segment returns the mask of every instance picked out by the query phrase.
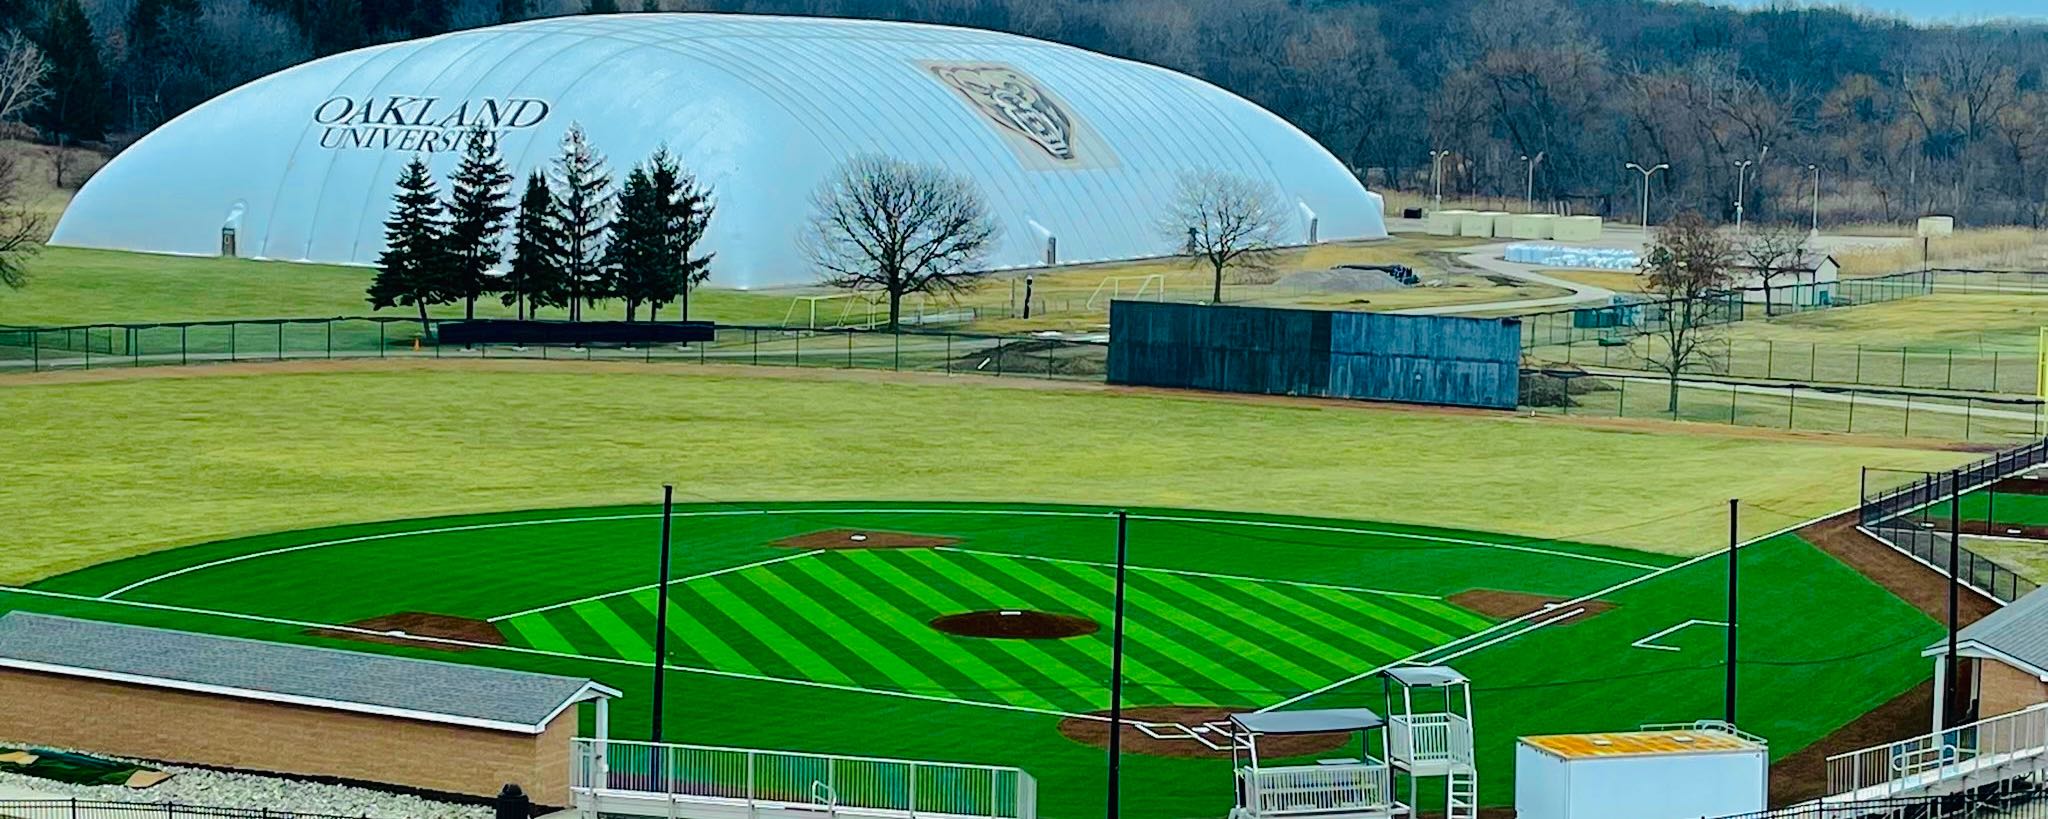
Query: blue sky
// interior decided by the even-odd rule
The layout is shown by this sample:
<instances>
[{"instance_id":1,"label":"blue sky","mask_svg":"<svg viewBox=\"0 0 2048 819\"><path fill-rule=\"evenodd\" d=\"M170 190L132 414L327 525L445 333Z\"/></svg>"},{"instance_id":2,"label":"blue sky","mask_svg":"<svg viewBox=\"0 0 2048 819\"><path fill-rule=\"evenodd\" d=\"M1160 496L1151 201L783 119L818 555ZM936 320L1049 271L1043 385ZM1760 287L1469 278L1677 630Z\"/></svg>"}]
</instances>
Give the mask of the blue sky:
<instances>
[{"instance_id":1,"label":"blue sky","mask_svg":"<svg viewBox=\"0 0 2048 819\"><path fill-rule=\"evenodd\" d=\"M1938 22L1974 21L1989 18L2023 18L2048 22L2048 0L1847 0L1838 4L1900 15L1919 21ZM1767 6L1772 0L1724 0L1732 5L1747 6Z\"/></svg>"}]
</instances>

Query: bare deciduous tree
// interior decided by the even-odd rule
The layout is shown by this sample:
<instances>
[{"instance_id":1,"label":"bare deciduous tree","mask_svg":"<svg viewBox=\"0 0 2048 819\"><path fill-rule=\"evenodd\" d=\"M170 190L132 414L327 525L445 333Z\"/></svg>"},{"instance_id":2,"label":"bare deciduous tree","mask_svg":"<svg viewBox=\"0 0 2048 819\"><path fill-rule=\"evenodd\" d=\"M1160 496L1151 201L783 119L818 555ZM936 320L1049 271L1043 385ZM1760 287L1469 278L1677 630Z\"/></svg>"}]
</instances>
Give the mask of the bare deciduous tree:
<instances>
[{"instance_id":1,"label":"bare deciduous tree","mask_svg":"<svg viewBox=\"0 0 2048 819\"><path fill-rule=\"evenodd\" d=\"M8 31L0 40L0 123L14 123L41 104L51 93L45 82L49 69L48 63L41 50L35 43L17 31Z\"/></svg>"},{"instance_id":2,"label":"bare deciduous tree","mask_svg":"<svg viewBox=\"0 0 2048 819\"><path fill-rule=\"evenodd\" d=\"M1731 280L1730 269L1736 254L1729 240L1698 215L1686 212L1659 229L1640 266L1646 278L1646 291L1660 299L1656 306L1663 314L1652 318L1651 327L1635 339L1636 354L1669 377L1669 411L1675 416L1678 410L1679 378L1686 370L1715 362L1711 344L1719 326L1725 322Z\"/></svg>"},{"instance_id":3,"label":"bare deciduous tree","mask_svg":"<svg viewBox=\"0 0 2048 819\"><path fill-rule=\"evenodd\" d=\"M950 294L988 273L976 268L998 238L998 228L982 196L970 179L933 167L876 155L864 155L847 160L814 194L812 211L801 249L819 270L823 281L834 287L885 292L889 305L889 329L899 326L901 299L909 293Z\"/></svg>"},{"instance_id":4,"label":"bare deciduous tree","mask_svg":"<svg viewBox=\"0 0 2048 819\"><path fill-rule=\"evenodd\" d=\"M0 152L0 288L19 289L27 284L26 259L40 249L43 226L42 217L28 205L23 189L20 152Z\"/></svg>"},{"instance_id":5,"label":"bare deciduous tree","mask_svg":"<svg viewBox=\"0 0 2048 819\"><path fill-rule=\"evenodd\" d=\"M1759 227L1744 242L1738 252L1746 268L1756 277L1762 287L1766 316L1774 315L1775 305L1772 294L1773 281L1807 270L1808 240L1805 230L1784 224L1773 224Z\"/></svg>"},{"instance_id":6,"label":"bare deciduous tree","mask_svg":"<svg viewBox=\"0 0 2048 819\"><path fill-rule=\"evenodd\" d=\"M1221 303L1223 279L1227 270L1261 270L1269 267L1271 251L1277 244L1284 213L1271 190L1257 180L1211 171L1190 174L1182 178L1172 208L1160 227L1177 249L1207 264L1213 273L1212 303Z\"/></svg>"}]
</instances>

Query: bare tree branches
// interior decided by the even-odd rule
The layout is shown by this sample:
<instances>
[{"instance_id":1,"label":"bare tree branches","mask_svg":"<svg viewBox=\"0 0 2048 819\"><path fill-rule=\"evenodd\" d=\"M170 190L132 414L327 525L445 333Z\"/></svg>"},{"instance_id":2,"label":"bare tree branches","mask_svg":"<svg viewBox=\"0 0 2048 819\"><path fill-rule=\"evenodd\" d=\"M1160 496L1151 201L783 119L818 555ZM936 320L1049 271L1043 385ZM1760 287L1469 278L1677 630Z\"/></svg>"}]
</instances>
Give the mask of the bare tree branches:
<instances>
[{"instance_id":1,"label":"bare tree branches","mask_svg":"<svg viewBox=\"0 0 2048 819\"><path fill-rule=\"evenodd\" d=\"M1715 363L1710 343L1717 337L1717 328L1727 320L1728 299L1741 297L1729 291L1732 281L1730 269L1736 256L1729 240L1696 214L1681 214L1659 230L1643 259L1641 273L1646 276L1647 291L1661 300L1647 307L1662 314L1645 317L1650 329L1632 341L1636 354L1669 377L1669 413L1678 412L1679 378L1684 371Z\"/></svg>"},{"instance_id":2,"label":"bare tree branches","mask_svg":"<svg viewBox=\"0 0 2048 819\"><path fill-rule=\"evenodd\" d=\"M1767 316L1774 314L1775 306L1772 290L1773 281L1808 269L1808 238L1805 230L1782 224L1762 226L1750 234L1737 252L1749 272L1761 283Z\"/></svg>"},{"instance_id":3,"label":"bare tree branches","mask_svg":"<svg viewBox=\"0 0 2048 819\"><path fill-rule=\"evenodd\" d=\"M50 92L45 82L49 69L48 63L41 50L35 43L17 31L8 31L0 40L0 124L19 122L26 114L41 105L48 97Z\"/></svg>"},{"instance_id":4,"label":"bare tree branches","mask_svg":"<svg viewBox=\"0 0 2048 819\"><path fill-rule=\"evenodd\" d=\"M914 164L879 155L863 155L849 160L813 194L813 211L801 245L827 285L849 289L882 291L889 300L889 328L899 326L902 297L910 293L951 294L988 272L976 268L995 243L999 231L985 201L971 180L932 166Z\"/></svg>"},{"instance_id":5,"label":"bare tree branches","mask_svg":"<svg viewBox=\"0 0 2048 819\"><path fill-rule=\"evenodd\" d=\"M1170 212L1162 222L1161 230L1177 250L1197 257L1211 268L1213 275L1212 303L1222 303L1222 285L1226 270L1259 270L1269 267L1271 250L1277 245L1285 213L1269 187L1253 179L1209 170L1183 176Z\"/></svg>"}]
</instances>

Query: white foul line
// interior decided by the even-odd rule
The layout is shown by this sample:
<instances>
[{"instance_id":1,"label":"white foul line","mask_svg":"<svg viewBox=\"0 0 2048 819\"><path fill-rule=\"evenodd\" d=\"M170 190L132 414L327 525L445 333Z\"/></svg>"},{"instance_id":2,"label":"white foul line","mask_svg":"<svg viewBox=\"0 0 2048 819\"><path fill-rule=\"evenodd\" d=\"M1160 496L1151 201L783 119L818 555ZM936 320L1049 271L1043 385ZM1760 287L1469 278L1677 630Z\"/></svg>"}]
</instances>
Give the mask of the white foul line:
<instances>
[{"instance_id":1,"label":"white foul line","mask_svg":"<svg viewBox=\"0 0 2048 819\"><path fill-rule=\"evenodd\" d=\"M1355 593L1433 600L1443 600L1442 596L1314 582L1267 578L1196 571L1149 567L1126 564L1128 570L1134 571L1278 585L1325 589ZM1112 563L1035 555L991 551L939 545L932 550L975 555L1029 560L1112 569L1117 565Z\"/></svg>"},{"instance_id":2,"label":"white foul line","mask_svg":"<svg viewBox=\"0 0 2048 819\"><path fill-rule=\"evenodd\" d=\"M501 645L389 631L164 604L99 597L0 585L0 594L8 593L213 617L309 629L382 637L400 637L408 641L480 650L486 650L650 669L656 667L652 662L593 656L506 645ZM683 665L669 664L667 670L746 680L857 693L866 693L924 701L1057 716L1104 720L1100 717L1025 706L977 701L932 695L760 675Z\"/></svg>"},{"instance_id":3,"label":"white foul line","mask_svg":"<svg viewBox=\"0 0 2048 819\"><path fill-rule=\"evenodd\" d=\"M589 596L574 600L542 606L487 618L486 622L494 623L513 618L582 604L653 589L664 584L650 583L631 588ZM675 585L758 567L789 561L822 553L823 550L811 550L757 561L741 565L727 567L684 577L669 580L666 585Z\"/></svg>"},{"instance_id":4,"label":"white foul line","mask_svg":"<svg viewBox=\"0 0 2048 819\"><path fill-rule=\"evenodd\" d=\"M550 524L658 518L661 513L636 513L613 515L508 521L381 533L277 548L205 562L139 580L99 596L103 599L114 599L147 585L194 572L253 559L333 546L419 535ZM1189 516L1132 514L1130 519L1246 526L1355 534L1445 543L1539 554L1652 570L1659 567L1623 560L1513 544L1373 529L1266 521ZM1109 517L1113 512L1052 510L872 508L804 508L781 509L697 510L673 513L675 517L718 517L756 515L879 514L961 514L1060 517Z\"/></svg>"},{"instance_id":5,"label":"white foul line","mask_svg":"<svg viewBox=\"0 0 2048 819\"><path fill-rule=\"evenodd\" d=\"M1728 555L1731 551L1756 544L1858 509L1852 506L1779 529L1740 543L1733 547L1703 554L1674 565L1667 566L1615 585L1502 623L1391 664L1300 694L1258 710L1262 713L1278 709L1376 675L1396 665L1409 664L1433 653L1447 649L1499 629L1566 606L1575 606L1683 568L1711 559ZM1557 621L1553 620L1515 633L1509 637L1520 636ZM1566 619L1578 612L1574 612L1556 620ZM1462 651L1452 656L1462 656L1470 651ZM1504 642L1506 638L1487 643Z\"/></svg>"},{"instance_id":6,"label":"white foul line","mask_svg":"<svg viewBox=\"0 0 2048 819\"><path fill-rule=\"evenodd\" d=\"M1631 643L1631 647L1646 649L1676 652L1681 651L1679 647L1663 645L1655 642L1659 639L1695 625L1705 625L1726 628L1728 623L1717 621L1692 619L1667 628Z\"/></svg>"}]
</instances>

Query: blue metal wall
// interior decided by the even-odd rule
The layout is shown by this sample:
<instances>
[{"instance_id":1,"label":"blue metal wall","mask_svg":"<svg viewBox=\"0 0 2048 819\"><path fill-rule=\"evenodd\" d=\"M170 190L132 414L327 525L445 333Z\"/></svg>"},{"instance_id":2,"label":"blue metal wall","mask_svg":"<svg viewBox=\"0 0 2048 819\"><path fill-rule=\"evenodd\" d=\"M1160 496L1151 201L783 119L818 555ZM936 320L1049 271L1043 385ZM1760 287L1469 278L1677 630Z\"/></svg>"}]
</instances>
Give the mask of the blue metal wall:
<instances>
[{"instance_id":1,"label":"blue metal wall","mask_svg":"<svg viewBox=\"0 0 2048 819\"><path fill-rule=\"evenodd\" d=\"M1518 397L1520 330L1516 319L1477 319L1167 303L1118 301L1111 305L1110 383L1270 394L1317 396L1512 409Z\"/></svg>"}]
</instances>

